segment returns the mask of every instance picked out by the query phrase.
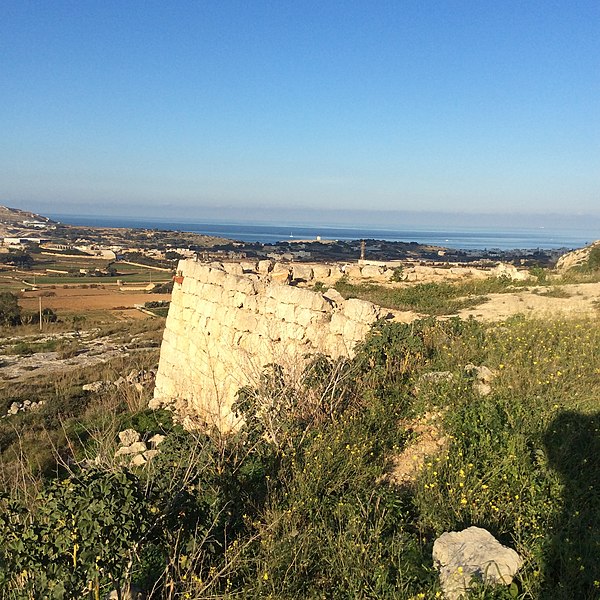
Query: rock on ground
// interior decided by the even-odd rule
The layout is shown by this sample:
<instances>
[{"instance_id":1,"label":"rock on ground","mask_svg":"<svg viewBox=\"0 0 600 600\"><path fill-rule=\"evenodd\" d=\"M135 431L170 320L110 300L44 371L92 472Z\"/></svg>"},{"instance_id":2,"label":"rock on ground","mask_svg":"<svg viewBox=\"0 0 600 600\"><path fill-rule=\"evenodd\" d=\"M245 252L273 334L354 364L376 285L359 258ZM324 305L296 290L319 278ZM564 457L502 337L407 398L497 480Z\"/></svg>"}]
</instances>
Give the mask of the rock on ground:
<instances>
[{"instance_id":1,"label":"rock on ground","mask_svg":"<svg viewBox=\"0 0 600 600\"><path fill-rule=\"evenodd\" d=\"M473 579L492 584L502 584L509 585L522 563L522 559L517 552L499 543L487 530L473 526L459 532L447 532L441 535L435 542L433 548L433 558L434 564L440 574L440 582L445 595L448 600L457 600L468 591Z\"/></svg>"}]
</instances>

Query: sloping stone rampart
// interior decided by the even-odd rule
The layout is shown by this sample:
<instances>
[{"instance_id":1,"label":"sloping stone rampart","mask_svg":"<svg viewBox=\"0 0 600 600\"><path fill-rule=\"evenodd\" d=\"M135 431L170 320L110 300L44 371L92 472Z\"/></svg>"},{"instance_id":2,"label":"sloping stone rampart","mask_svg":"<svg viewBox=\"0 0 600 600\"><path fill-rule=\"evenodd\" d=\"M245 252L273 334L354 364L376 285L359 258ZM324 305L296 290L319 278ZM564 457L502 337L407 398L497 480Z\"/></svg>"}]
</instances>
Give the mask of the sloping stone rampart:
<instances>
[{"instance_id":1,"label":"sloping stone rampart","mask_svg":"<svg viewBox=\"0 0 600 600\"><path fill-rule=\"evenodd\" d=\"M225 431L236 427L236 420L231 410L237 391L243 386L257 383L265 365L276 363L289 370L302 368L307 355L323 353L335 358L351 356L357 343L363 340L371 325L379 316L379 308L371 303L355 299L345 300L334 293L327 298L317 292L274 281L265 265L258 265L257 272L240 274L242 270L218 264L209 265L191 260L182 260L178 267L184 281L175 284L162 344L154 398L150 407L170 406L188 429L213 424Z\"/></svg>"}]
</instances>

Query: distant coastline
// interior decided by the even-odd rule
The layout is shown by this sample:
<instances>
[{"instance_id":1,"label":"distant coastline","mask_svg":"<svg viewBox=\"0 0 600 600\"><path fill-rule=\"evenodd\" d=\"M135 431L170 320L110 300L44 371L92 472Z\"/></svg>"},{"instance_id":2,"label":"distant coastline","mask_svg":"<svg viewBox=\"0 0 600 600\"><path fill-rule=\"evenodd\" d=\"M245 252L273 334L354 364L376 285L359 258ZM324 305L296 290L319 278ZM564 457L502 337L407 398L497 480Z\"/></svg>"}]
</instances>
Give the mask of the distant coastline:
<instances>
[{"instance_id":1,"label":"distant coastline","mask_svg":"<svg viewBox=\"0 0 600 600\"><path fill-rule=\"evenodd\" d=\"M154 229L195 232L234 240L271 244L292 239L315 239L318 235L324 240L341 240L376 239L392 241L414 242L463 250L486 249L538 249L577 248L585 246L600 237L600 233L594 229L516 228L465 227L461 228L428 228L408 227L404 229L396 229L381 227L368 227L297 225L288 223L238 223L211 221L199 222L142 217L113 217L55 213L47 216L64 224L92 227L120 227Z\"/></svg>"}]
</instances>

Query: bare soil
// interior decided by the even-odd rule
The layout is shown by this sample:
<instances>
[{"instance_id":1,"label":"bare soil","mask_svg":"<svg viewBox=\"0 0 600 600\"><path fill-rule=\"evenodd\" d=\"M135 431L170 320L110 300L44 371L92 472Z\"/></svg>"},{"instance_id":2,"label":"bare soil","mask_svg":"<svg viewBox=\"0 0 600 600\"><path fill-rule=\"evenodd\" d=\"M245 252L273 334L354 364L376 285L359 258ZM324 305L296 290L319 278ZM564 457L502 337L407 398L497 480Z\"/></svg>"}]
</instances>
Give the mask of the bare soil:
<instances>
[{"instance_id":1,"label":"bare soil","mask_svg":"<svg viewBox=\"0 0 600 600\"><path fill-rule=\"evenodd\" d=\"M566 297L554 297L546 294L552 294L552 288L539 287L512 293L487 294L488 300L480 305L458 312L461 318L474 317L478 320L489 321L500 321L517 314L536 318L553 317L596 316L600 314L600 283L585 283L559 286Z\"/></svg>"},{"instance_id":2,"label":"bare soil","mask_svg":"<svg viewBox=\"0 0 600 600\"><path fill-rule=\"evenodd\" d=\"M167 301L171 299L171 294L156 294L150 293L121 291L115 286L107 286L99 288L86 288L71 286L66 288L58 287L51 289L47 287L34 291L23 292L19 302L20 306L26 311L35 311L39 305L39 297L42 297L42 307L51 309L57 312L82 312L99 310L134 309L136 304L143 304L150 301Z\"/></svg>"}]
</instances>

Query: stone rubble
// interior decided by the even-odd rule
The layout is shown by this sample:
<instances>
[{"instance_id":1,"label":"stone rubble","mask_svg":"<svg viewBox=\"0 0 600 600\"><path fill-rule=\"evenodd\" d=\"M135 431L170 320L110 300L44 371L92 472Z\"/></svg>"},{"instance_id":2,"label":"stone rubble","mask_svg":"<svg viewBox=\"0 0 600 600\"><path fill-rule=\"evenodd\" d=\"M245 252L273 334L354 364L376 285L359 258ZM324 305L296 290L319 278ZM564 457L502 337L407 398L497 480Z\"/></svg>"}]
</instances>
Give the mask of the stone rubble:
<instances>
[{"instance_id":1,"label":"stone rubble","mask_svg":"<svg viewBox=\"0 0 600 600\"><path fill-rule=\"evenodd\" d=\"M111 391L116 387L118 389L125 385L131 386L135 387L137 391L141 393L146 387L154 383L156 371L152 369L147 371L143 370L138 371L133 370L125 377L121 376L114 381L97 381L82 385L83 391L89 391L93 393L105 393Z\"/></svg>"},{"instance_id":2,"label":"stone rubble","mask_svg":"<svg viewBox=\"0 0 600 600\"><path fill-rule=\"evenodd\" d=\"M26 400L22 402L12 402L6 414L0 416L0 418L4 418L15 415L21 412L24 412L37 410L43 407L45 403L45 400L35 401Z\"/></svg>"},{"instance_id":3,"label":"stone rubble","mask_svg":"<svg viewBox=\"0 0 600 600\"><path fill-rule=\"evenodd\" d=\"M143 440L144 436L131 427L118 433L118 437L120 446L115 453L115 457L123 457L128 460L130 466L138 467L142 467L160 453L158 447L167 437L161 434L155 434L146 441Z\"/></svg>"}]
</instances>

